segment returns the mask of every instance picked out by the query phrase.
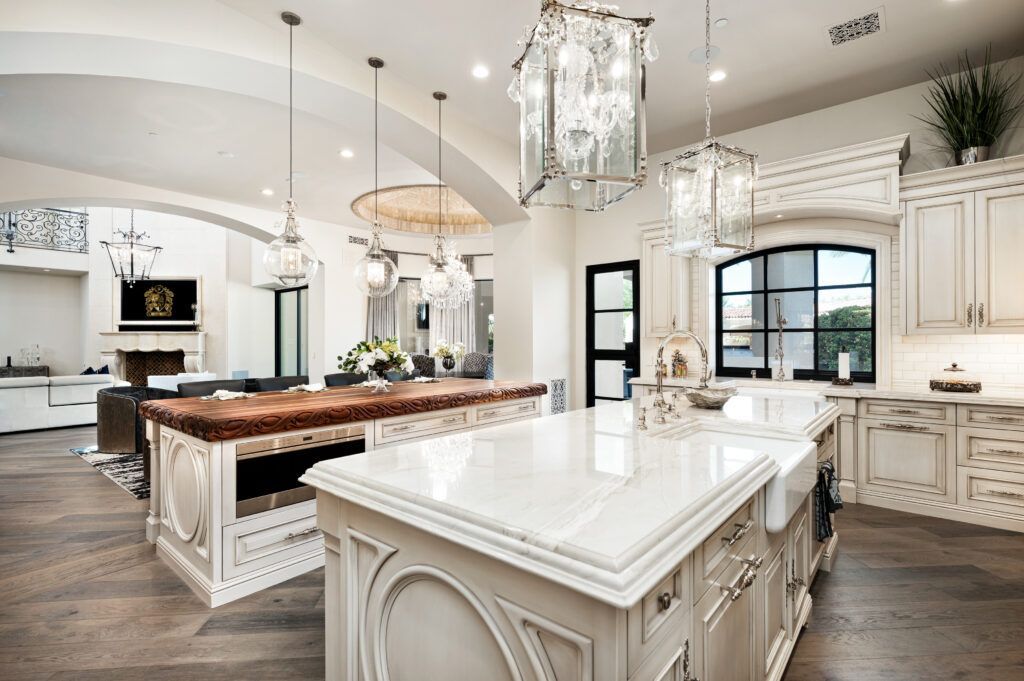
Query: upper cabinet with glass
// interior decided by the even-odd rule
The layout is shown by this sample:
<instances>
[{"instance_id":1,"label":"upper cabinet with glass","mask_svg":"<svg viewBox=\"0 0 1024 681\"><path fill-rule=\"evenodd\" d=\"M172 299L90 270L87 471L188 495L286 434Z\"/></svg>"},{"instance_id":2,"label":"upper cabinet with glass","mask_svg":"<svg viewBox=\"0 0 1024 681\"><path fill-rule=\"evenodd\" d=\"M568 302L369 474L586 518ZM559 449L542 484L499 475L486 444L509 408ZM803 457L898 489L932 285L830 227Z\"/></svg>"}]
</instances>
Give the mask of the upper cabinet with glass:
<instances>
[{"instance_id":1,"label":"upper cabinet with glass","mask_svg":"<svg viewBox=\"0 0 1024 681\"><path fill-rule=\"evenodd\" d=\"M837 374L838 353L845 347L850 353L852 374L859 381L873 381L875 338L874 254L870 251L837 246L792 246L760 252L717 266L717 374L727 376L770 375L773 350L777 347L779 328L774 302L778 298L786 322L782 329L785 358L793 363L795 377L805 379L828 379Z\"/></svg>"}]
</instances>

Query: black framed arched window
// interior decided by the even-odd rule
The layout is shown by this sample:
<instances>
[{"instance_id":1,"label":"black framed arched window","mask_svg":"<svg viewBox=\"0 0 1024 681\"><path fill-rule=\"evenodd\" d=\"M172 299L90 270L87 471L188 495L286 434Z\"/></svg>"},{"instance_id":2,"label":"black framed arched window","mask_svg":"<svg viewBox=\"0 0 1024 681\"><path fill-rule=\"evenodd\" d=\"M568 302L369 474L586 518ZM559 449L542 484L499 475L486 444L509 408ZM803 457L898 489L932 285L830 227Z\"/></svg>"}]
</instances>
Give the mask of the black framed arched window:
<instances>
[{"instance_id":1,"label":"black framed arched window","mask_svg":"<svg viewBox=\"0 0 1024 681\"><path fill-rule=\"evenodd\" d=\"M851 375L855 381L875 382L876 268L874 251L846 246L814 244L762 250L716 266L716 291L717 313L716 336L717 376L749 377L753 371L758 377L769 377L774 364L778 338L775 298L779 299L783 317L787 319L782 335L785 360L793 363L794 378L827 380L837 375L839 352L844 348L851 353Z\"/></svg>"}]
</instances>

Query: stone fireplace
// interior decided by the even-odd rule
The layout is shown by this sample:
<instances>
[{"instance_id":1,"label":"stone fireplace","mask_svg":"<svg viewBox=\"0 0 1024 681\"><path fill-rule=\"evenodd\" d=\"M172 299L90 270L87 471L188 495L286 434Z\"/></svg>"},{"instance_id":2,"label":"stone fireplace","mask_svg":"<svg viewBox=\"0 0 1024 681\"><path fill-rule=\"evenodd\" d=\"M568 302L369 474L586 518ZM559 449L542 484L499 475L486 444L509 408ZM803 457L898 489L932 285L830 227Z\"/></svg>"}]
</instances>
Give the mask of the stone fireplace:
<instances>
[{"instance_id":1,"label":"stone fireplace","mask_svg":"<svg viewBox=\"0 0 1024 681\"><path fill-rule=\"evenodd\" d=\"M197 373L205 371L206 363L206 332L155 331L101 332L101 362L107 364L115 378L129 381L134 385L145 385L149 375L173 375L180 372Z\"/></svg>"}]
</instances>

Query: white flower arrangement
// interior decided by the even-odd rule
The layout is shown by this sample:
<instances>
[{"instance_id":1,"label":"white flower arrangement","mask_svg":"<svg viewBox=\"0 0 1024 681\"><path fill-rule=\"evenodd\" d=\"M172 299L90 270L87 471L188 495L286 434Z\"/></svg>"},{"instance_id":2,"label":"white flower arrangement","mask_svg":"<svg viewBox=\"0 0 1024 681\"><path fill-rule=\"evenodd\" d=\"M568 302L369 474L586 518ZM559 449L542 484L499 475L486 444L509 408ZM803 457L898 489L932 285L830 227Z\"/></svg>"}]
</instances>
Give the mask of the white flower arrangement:
<instances>
[{"instance_id":1,"label":"white flower arrangement","mask_svg":"<svg viewBox=\"0 0 1024 681\"><path fill-rule=\"evenodd\" d=\"M345 357L338 358L341 362L338 368L363 374L368 374L371 370L382 376L387 371L400 370L411 373L414 369L414 365L409 354L400 349L397 339L393 337L382 341L378 338L358 343Z\"/></svg>"},{"instance_id":2,"label":"white flower arrangement","mask_svg":"<svg viewBox=\"0 0 1024 681\"><path fill-rule=\"evenodd\" d=\"M466 349L464 343L456 342L450 345L445 339L439 339L434 352L435 357L440 359L451 358L455 360L459 360L465 355Z\"/></svg>"}]
</instances>

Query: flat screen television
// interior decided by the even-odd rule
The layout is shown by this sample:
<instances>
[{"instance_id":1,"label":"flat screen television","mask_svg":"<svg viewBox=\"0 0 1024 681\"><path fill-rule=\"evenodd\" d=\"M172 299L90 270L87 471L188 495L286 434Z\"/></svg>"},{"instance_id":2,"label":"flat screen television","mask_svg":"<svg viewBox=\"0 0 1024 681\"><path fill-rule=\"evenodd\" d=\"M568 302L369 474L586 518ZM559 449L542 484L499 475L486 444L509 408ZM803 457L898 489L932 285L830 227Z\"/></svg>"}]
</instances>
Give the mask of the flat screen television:
<instances>
[{"instance_id":1,"label":"flat screen television","mask_svg":"<svg viewBox=\"0 0 1024 681\"><path fill-rule=\"evenodd\" d=\"M132 285L122 281L121 286L120 319L119 328L123 331L156 326L160 327L164 330L194 330L198 325L199 282L195 279L150 279L136 282Z\"/></svg>"}]
</instances>

